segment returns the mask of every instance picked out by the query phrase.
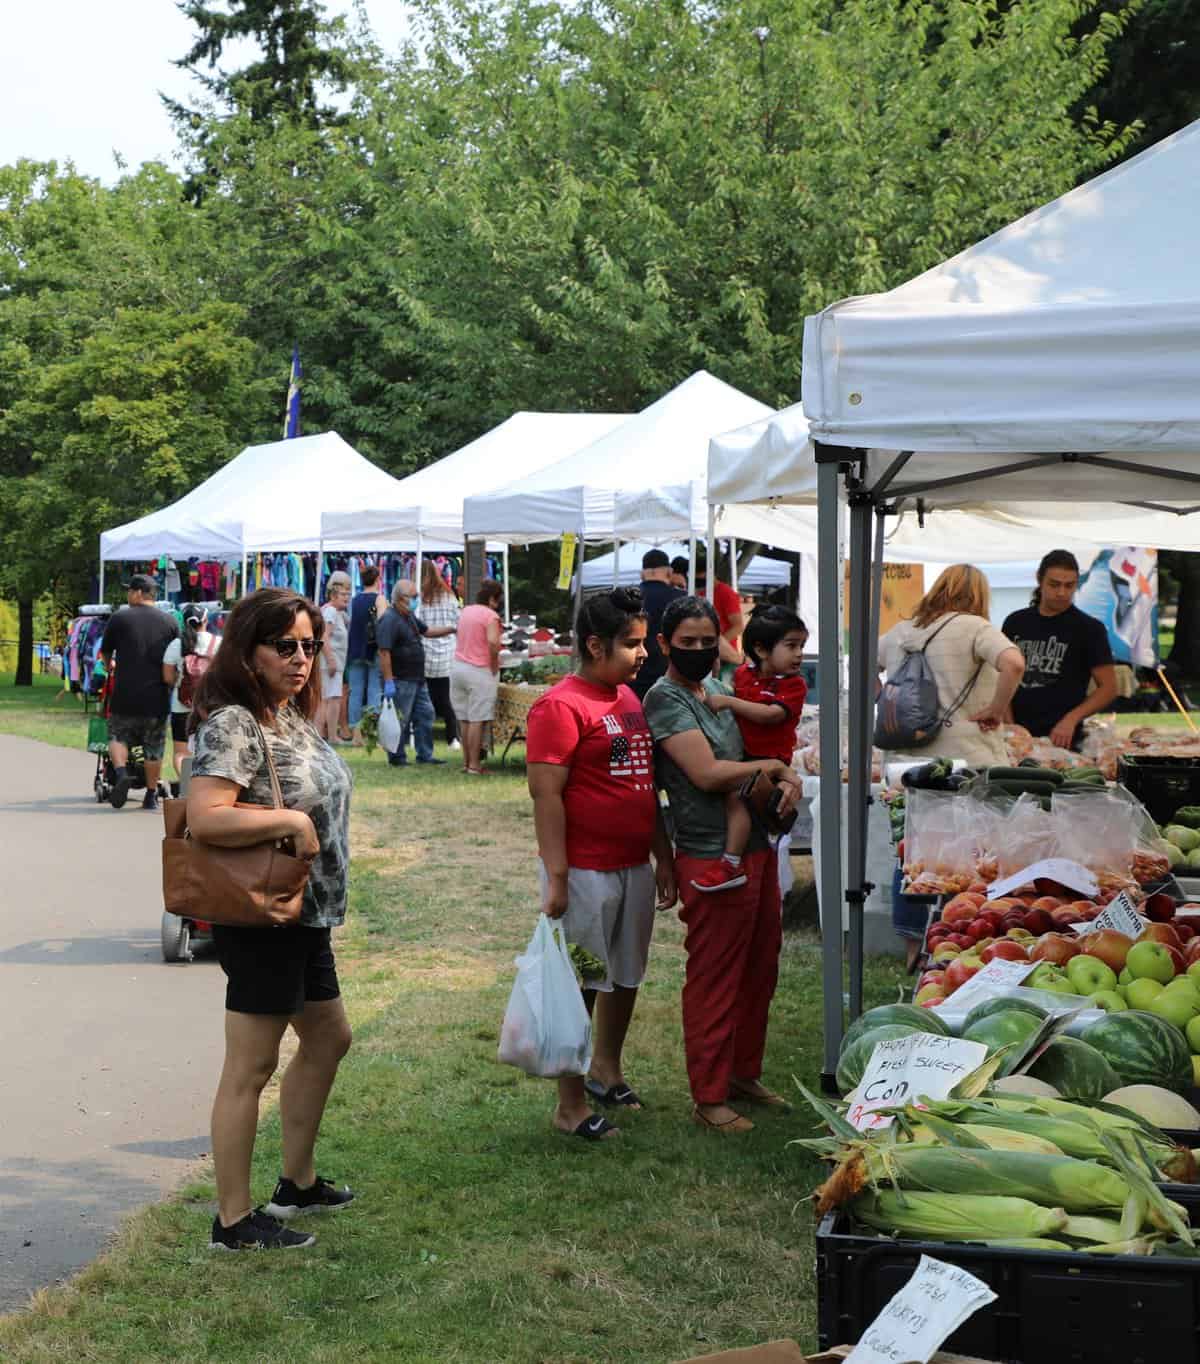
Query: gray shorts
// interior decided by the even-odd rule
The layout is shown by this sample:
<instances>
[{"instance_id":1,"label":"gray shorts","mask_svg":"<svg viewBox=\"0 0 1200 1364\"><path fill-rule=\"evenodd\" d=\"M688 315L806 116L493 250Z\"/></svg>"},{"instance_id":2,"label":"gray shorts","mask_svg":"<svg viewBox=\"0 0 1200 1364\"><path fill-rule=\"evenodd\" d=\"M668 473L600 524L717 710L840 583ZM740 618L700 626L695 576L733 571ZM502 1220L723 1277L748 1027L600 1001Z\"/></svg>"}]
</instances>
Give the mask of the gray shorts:
<instances>
[{"instance_id":1,"label":"gray shorts","mask_svg":"<svg viewBox=\"0 0 1200 1364\"><path fill-rule=\"evenodd\" d=\"M614 986L638 988L645 977L656 911L656 881L650 862L638 866L612 871L572 868L568 869L568 909L560 921L568 944L577 944L607 964L607 976L599 982L588 981L588 988L610 993ZM544 893L547 881L544 865L539 862L540 883Z\"/></svg>"}]
</instances>

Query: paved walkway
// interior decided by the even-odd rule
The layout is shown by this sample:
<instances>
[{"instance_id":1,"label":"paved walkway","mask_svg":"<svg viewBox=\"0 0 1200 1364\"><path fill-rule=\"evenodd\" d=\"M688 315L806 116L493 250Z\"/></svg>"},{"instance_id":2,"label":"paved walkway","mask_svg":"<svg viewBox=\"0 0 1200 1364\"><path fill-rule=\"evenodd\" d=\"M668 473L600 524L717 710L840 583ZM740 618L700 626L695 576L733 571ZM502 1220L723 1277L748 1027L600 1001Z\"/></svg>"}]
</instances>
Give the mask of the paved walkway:
<instances>
[{"instance_id":1,"label":"paved walkway","mask_svg":"<svg viewBox=\"0 0 1200 1364\"><path fill-rule=\"evenodd\" d=\"M138 792L120 813L96 804L91 789L95 760L91 755L0 734L0 1171L0 1311L19 1308L31 1292L83 1266L100 1251L123 1214L170 1192L188 1172L188 1162L208 1151L208 1111L222 1055L223 975L211 956L169 966L161 960L160 817L142 812Z\"/></svg>"}]
</instances>

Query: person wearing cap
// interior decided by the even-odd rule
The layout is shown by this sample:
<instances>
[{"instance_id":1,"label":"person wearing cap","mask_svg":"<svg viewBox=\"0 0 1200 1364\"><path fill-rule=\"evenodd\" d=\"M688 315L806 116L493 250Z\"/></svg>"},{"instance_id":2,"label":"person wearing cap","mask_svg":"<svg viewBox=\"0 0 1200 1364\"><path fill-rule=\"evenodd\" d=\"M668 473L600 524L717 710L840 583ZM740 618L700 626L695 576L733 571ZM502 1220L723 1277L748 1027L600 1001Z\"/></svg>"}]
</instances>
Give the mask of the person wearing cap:
<instances>
[{"instance_id":1,"label":"person wearing cap","mask_svg":"<svg viewBox=\"0 0 1200 1364\"><path fill-rule=\"evenodd\" d=\"M128 770L129 749L138 746L143 752L146 786L143 809L156 810L158 784L161 772L171 691L163 676L163 659L168 643L179 634L173 617L155 607L157 587L153 577L134 573L128 586L128 609L115 612L104 631L99 653L110 674L115 670L115 681L109 700L109 755L115 771L110 803L115 810L123 807L133 782Z\"/></svg>"},{"instance_id":2,"label":"person wearing cap","mask_svg":"<svg viewBox=\"0 0 1200 1364\"><path fill-rule=\"evenodd\" d=\"M671 561L663 550L654 547L645 553L642 560L641 585L643 606L647 619L647 633L645 641L646 659L629 685L641 700L653 685L666 672L667 662L658 645L659 626L663 612L671 601L681 598L686 594L673 584L673 571Z\"/></svg>"}]
</instances>

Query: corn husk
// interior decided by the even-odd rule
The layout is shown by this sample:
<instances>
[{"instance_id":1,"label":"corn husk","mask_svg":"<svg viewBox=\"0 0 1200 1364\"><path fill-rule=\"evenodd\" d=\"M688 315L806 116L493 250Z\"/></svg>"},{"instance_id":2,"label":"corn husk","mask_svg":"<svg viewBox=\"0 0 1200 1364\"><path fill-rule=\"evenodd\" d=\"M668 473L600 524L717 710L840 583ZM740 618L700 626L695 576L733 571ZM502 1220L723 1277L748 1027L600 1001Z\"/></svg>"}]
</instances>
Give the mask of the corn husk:
<instances>
[{"instance_id":1,"label":"corn husk","mask_svg":"<svg viewBox=\"0 0 1200 1364\"><path fill-rule=\"evenodd\" d=\"M880 1191L860 1194L850 1207L857 1220L877 1230L912 1238L952 1241L972 1241L1002 1239L1054 1238L1066 1226L1067 1216L1065 1210L1044 1208L1025 1199L983 1195Z\"/></svg>"},{"instance_id":2,"label":"corn husk","mask_svg":"<svg viewBox=\"0 0 1200 1364\"><path fill-rule=\"evenodd\" d=\"M1114 1243L1124 1239L1133 1239L1125 1235L1120 1221L1109 1218L1076 1215L1069 1217L1063 1234L1077 1240L1098 1244Z\"/></svg>"},{"instance_id":3,"label":"corn husk","mask_svg":"<svg viewBox=\"0 0 1200 1364\"><path fill-rule=\"evenodd\" d=\"M974 1137L984 1146L992 1150L1022 1152L1061 1156L1065 1153L1052 1142L1029 1133L1020 1132L1006 1128L964 1122L960 1127ZM916 1123L912 1129L911 1140L914 1145L932 1146L943 1143L942 1138L925 1123Z\"/></svg>"},{"instance_id":4,"label":"corn husk","mask_svg":"<svg viewBox=\"0 0 1200 1364\"><path fill-rule=\"evenodd\" d=\"M1066 1155L1085 1160L1107 1160L1109 1152L1098 1131L1087 1125L1035 1111L991 1107L990 1102L927 1101L923 1099L921 1105L935 1115L957 1123L1001 1128L1030 1135L1052 1143Z\"/></svg>"}]
</instances>

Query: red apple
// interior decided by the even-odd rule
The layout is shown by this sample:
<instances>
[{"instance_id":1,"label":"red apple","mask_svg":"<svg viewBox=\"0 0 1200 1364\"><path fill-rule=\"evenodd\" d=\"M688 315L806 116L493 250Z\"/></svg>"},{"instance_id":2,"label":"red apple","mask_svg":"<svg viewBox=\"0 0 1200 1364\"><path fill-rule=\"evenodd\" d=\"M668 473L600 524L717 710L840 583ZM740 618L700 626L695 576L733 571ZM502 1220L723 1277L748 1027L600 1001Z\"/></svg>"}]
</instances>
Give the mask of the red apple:
<instances>
[{"instance_id":1,"label":"red apple","mask_svg":"<svg viewBox=\"0 0 1200 1364\"><path fill-rule=\"evenodd\" d=\"M966 893L978 896L981 904L987 899L987 886L985 882L981 881L975 881L970 884Z\"/></svg>"},{"instance_id":2,"label":"red apple","mask_svg":"<svg viewBox=\"0 0 1200 1364\"><path fill-rule=\"evenodd\" d=\"M1042 895L1033 901L1031 908L1036 909L1042 909L1052 913L1055 910L1059 908L1064 902L1057 897L1052 895Z\"/></svg>"},{"instance_id":3,"label":"red apple","mask_svg":"<svg viewBox=\"0 0 1200 1364\"><path fill-rule=\"evenodd\" d=\"M966 936L976 943L989 936L993 936L994 922L989 918L985 917L976 920L967 927Z\"/></svg>"},{"instance_id":4,"label":"red apple","mask_svg":"<svg viewBox=\"0 0 1200 1364\"><path fill-rule=\"evenodd\" d=\"M1164 892L1158 892L1149 896L1141 907L1144 914L1153 922L1167 923L1174 919L1176 912L1176 903L1170 895Z\"/></svg>"},{"instance_id":5,"label":"red apple","mask_svg":"<svg viewBox=\"0 0 1200 1364\"><path fill-rule=\"evenodd\" d=\"M1028 954L1025 948L1015 941L1010 939L1000 939L983 949L981 953L981 959L985 964L997 958L1016 961L1028 961Z\"/></svg>"},{"instance_id":6,"label":"red apple","mask_svg":"<svg viewBox=\"0 0 1200 1364\"><path fill-rule=\"evenodd\" d=\"M1139 936L1138 941L1146 939L1154 939L1178 950L1182 947L1182 943L1172 925L1162 922L1150 922L1143 930Z\"/></svg>"},{"instance_id":7,"label":"red apple","mask_svg":"<svg viewBox=\"0 0 1200 1364\"><path fill-rule=\"evenodd\" d=\"M945 974L944 970L936 969L930 969L923 972L918 982L918 989L932 984L941 986L943 984Z\"/></svg>"},{"instance_id":8,"label":"red apple","mask_svg":"<svg viewBox=\"0 0 1200 1364\"><path fill-rule=\"evenodd\" d=\"M1103 911L1103 907L1097 904L1092 904L1089 908L1080 911L1083 915L1084 921L1094 921Z\"/></svg>"},{"instance_id":9,"label":"red apple","mask_svg":"<svg viewBox=\"0 0 1200 1364\"><path fill-rule=\"evenodd\" d=\"M945 995L935 994L931 997L928 997L918 1003L918 1007L931 1009L936 1007L945 1001Z\"/></svg>"},{"instance_id":10,"label":"red apple","mask_svg":"<svg viewBox=\"0 0 1200 1364\"><path fill-rule=\"evenodd\" d=\"M1196 925L1183 921L1176 920L1172 925L1181 941L1185 946L1190 940L1196 936L1197 930Z\"/></svg>"},{"instance_id":11,"label":"red apple","mask_svg":"<svg viewBox=\"0 0 1200 1364\"><path fill-rule=\"evenodd\" d=\"M977 915L978 907L973 900L967 900L962 897L956 897L941 909L941 921L954 927L964 926L972 922Z\"/></svg>"},{"instance_id":12,"label":"red apple","mask_svg":"<svg viewBox=\"0 0 1200 1364\"><path fill-rule=\"evenodd\" d=\"M1102 961L1118 974L1124 969L1127 955L1133 944L1133 939L1116 930L1104 929L1085 935L1081 940L1081 953L1092 956Z\"/></svg>"},{"instance_id":13,"label":"red apple","mask_svg":"<svg viewBox=\"0 0 1200 1364\"><path fill-rule=\"evenodd\" d=\"M1062 965L1080 952L1079 942L1073 938L1069 939L1064 935L1051 932L1040 937L1029 953L1029 959L1033 961L1048 961L1057 965Z\"/></svg>"},{"instance_id":14,"label":"red apple","mask_svg":"<svg viewBox=\"0 0 1200 1364\"><path fill-rule=\"evenodd\" d=\"M1080 923L1085 921L1083 914L1068 906L1061 906L1049 912L1056 927L1065 927L1075 923Z\"/></svg>"},{"instance_id":15,"label":"red apple","mask_svg":"<svg viewBox=\"0 0 1200 1364\"><path fill-rule=\"evenodd\" d=\"M1054 925L1049 913L1044 910L1031 908L1024 914L1022 922L1025 928L1036 935L1048 933L1053 929Z\"/></svg>"},{"instance_id":16,"label":"red apple","mask_svg":"<svg viewBox=\"0 0 1200 1364\"><path fill-rule=\"evenodd\" d=\"M951 994L969 979L980 969L982 964L977 959L955 958L946 969L944 988L947 994Z\"/></svg>"},{"instance_id":17,"label":"red apple","mask_svg":"<svg viewBox=\"0 0 1200 1364\"><path fill-rule=\"evenodd\" d=\"M1189 965L1194 962L1200 959L1200 935L1197 935L1187 944L1184 950L1185 958Z\"/></svg>"},{"instance_id":18,"label":"red apple","mask_svg":"<svg viewBox=\"0 0 1200 1364\"><path fill-rule=\"evenodd\" d=\"M965 932L960 932L950 936L946 941L951 942L963 950L969 950L974 944L975 940Z\"/></svg>"},{"instance_id":19,"label":"red apple","mask_svg":"<svg viewBox=\"0 0 1200 1364\"><path fill-rule=\"evenodd\" d=\"M1186 973L1187 963L1186 959L1182 950L1168 944L1164 944L1171 957L1175 970L1177 976Z\"/></svg>"},{"instance_id":20,"label":"red apple","mask_svg":"<svg viewBox=\"0 0 1200 1364\"><path fill-rule=\"evenodd\" d=\"M944 1001L946 997L944 990L940 985L930 985L919 989L915 997L916 1004L923 1007L936 1005Z\"/></svg>"}]
</instances>

